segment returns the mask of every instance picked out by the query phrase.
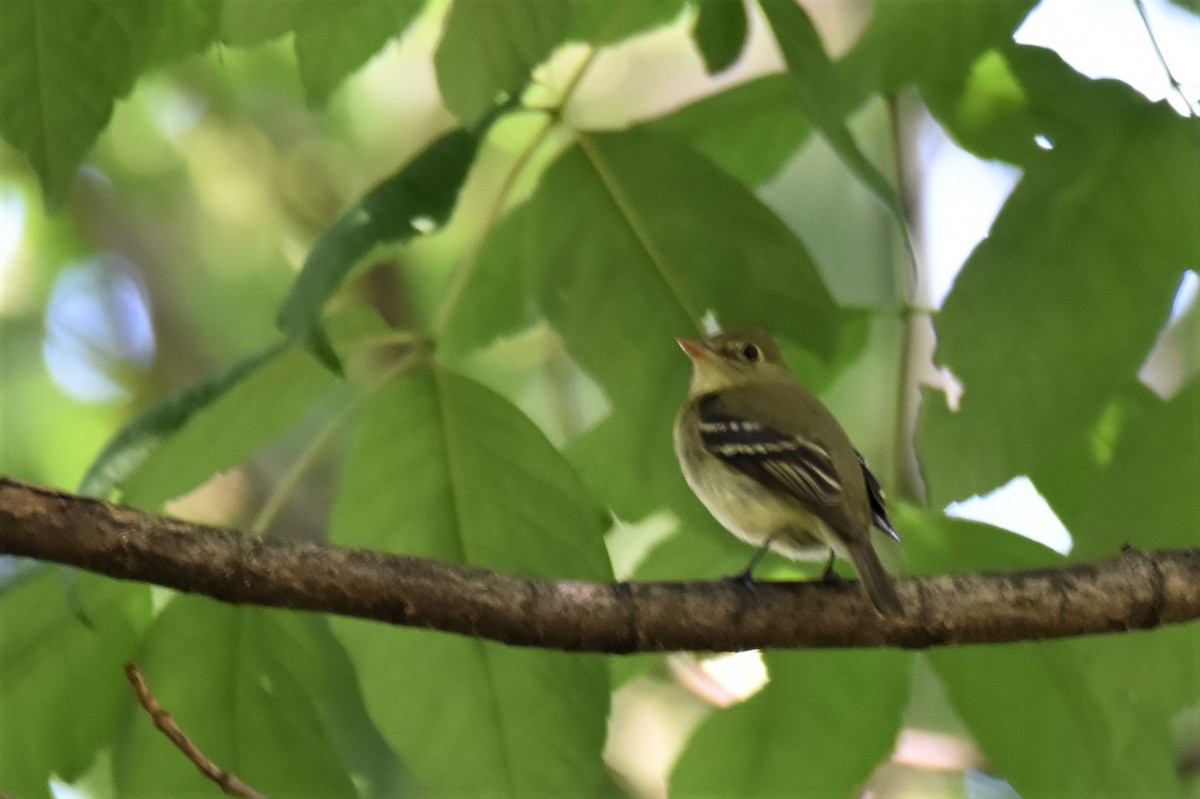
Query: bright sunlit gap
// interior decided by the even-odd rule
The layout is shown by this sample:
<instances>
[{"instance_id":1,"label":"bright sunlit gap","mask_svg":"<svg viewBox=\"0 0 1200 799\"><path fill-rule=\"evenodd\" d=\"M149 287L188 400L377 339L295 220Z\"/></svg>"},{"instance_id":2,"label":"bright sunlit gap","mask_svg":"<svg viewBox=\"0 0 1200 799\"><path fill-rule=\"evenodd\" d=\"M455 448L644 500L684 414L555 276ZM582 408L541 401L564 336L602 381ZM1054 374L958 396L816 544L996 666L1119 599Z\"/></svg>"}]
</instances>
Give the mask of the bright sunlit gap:
<instances>
[{"instance_id":1,"label":"bright sunlit gap","mask_svg":"<svg viewBox=\"0 0 1200 799\"><path fill-rule=\"evenodd\" d=\"M1166 100L1181 114L1189 113L1188 106L1172 87L1133 0L1042 0L1014 35L1014 40L1022 44L1047 47L1054 50L1076 70L1092 78L1113 78L1123 81L1153 101ZM1166 0L1145 0L1146 12L1155 38L1170 69L1194 107L1200 100L1200 17Z\"/></svg>"},{"instance_id":2,"label":"bright sunlit gap","mask_svg":"<svg viewBox=\"0 0 1200 799\"><path fill-rule=\"evenodd\" d=\"M155 339L150 316L148 295L137 268L125 258L111 254L65 269L55 283L46 310L43 352L47 367L55 381L66 393L82 401L100 402L124 396L126 392L120 381L120 369L130 367L141 370L148 368L155 354Z\"/></svg>"},{"instance_id":3,"label":"bright sunlit gap","mask_svg":"<svg viewBox=\"0 0 1200 799\"><path fill-rule=\"evenodd\" d=\"M950 504L944 511L948 516L985 523L1008 530L1040 543L1064 555L1069 552L1073 544L1070 534L1028 477L1020 476L990 493Z\"/></svg>"},{"instance_id":4,"label":"bright sunlit gap","mask_svg":"<svg viewBox=\"0 0 1200 799\"><path fill-rule=\"evenodd\" d=\"M15 257L24 238L27 216L27 207L24 196L17 190L10 188L0 189L0 314L17 302L20 282L16 277L17 262Z\"/></svg>"},{"instance_id":5,"label":"bright sunlit gap","mask_svg":"<svg viewBox=\"0 0 1200 799\"><path fill-rule=\"evenodd\" d=\"M1200 288L1200 278L1194 270L1186 270L1183 276L1173 301L1170 315L1150 352L1137 373L1139 380L1164 400L1171 397L1200 371L1200 348L1196 344L1200 330L1200 322L1197 318L1197 295Z\"/></svg>"}]
</instances>

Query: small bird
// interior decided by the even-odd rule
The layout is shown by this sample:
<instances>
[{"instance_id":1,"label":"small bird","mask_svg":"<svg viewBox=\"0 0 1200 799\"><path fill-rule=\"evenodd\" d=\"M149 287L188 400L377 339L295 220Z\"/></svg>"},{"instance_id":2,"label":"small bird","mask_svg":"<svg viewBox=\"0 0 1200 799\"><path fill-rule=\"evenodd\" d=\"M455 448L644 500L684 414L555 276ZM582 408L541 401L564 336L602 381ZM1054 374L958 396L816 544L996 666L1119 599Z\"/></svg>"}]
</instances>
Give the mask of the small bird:
<instances>
[{"instance_id":1,"label":"small bird","mask_svg":"<svg viewBox=\"0 0 1200 799\"><path fill-rule=\"evenodd\" d=\"M832 577L835 555L851 561L876 609L885 616L903 616L903 609L893 583L871 544L872 525L897 541L901 540L888 519L881 487L831 412L794 377L772 337L760 329L730 330L702 340L676 339L694 365L688 398L675 419L674 444L687 483L710 512L727 529L759 550L739 578L749 580L760 558L771 548L793 560L819 560L829 555L824 577Z\"/></svg>"}]
</instances>

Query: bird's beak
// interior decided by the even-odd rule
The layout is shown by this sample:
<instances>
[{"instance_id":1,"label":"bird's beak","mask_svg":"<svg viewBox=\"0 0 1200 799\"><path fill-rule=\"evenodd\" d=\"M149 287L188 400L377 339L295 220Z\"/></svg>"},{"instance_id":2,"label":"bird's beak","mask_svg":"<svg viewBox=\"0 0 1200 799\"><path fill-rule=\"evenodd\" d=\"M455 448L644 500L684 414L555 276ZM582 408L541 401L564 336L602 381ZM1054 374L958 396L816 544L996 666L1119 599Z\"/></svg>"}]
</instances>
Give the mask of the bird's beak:
<instances>
[{"instance_id":1,"label":"bird's beak","mask_svg":"<svg viewBox=\"0 0 1200 799\"><path fill-rule=\"evenodd\" d=\"M679 336L676 340L681 349L694 361L701 360L710 360L715 358L716 354L705 342L698 340Z\"/></svg>"}]
</instances>

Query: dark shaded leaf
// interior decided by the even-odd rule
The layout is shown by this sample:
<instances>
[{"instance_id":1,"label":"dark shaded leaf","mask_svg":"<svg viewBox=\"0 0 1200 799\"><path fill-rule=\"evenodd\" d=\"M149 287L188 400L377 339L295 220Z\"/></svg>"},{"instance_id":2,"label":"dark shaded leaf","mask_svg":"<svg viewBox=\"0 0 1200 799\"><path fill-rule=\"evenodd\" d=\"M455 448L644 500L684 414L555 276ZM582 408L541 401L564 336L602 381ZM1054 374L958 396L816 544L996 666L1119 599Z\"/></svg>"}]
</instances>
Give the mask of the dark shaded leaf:
<instances>
[{"instance_id":1,"label":"dark shaded leaf","mask_svg":"<svg viewBox=\"0 0 1200 799\"><path fill-rule=\"evenodd\" d=\"M325 305L374 246L389 242L404 242L443 224L453 210L459 190L474 159L478 142L476 136L458 128L436 140L411 162L370 191L361 201L343 215L316 243L279 312L277 325L291 338L301 342L328 368L340 372L341 364L329 343L321 321Z\"/></svg>"},{"instance_id":2,"label":"dark shaded leaf","mask_svg":"<svg viewBox=\"0 0 1200 799\"><path fill-rule=\"evenodd\" d=\"M724 71L734 64L745 48L747 37L747 22L746 9L741 0L696 0L697 14L692 31L693 38L704 61L706 70L712 76Z\"/></svg>"}]
</instances>

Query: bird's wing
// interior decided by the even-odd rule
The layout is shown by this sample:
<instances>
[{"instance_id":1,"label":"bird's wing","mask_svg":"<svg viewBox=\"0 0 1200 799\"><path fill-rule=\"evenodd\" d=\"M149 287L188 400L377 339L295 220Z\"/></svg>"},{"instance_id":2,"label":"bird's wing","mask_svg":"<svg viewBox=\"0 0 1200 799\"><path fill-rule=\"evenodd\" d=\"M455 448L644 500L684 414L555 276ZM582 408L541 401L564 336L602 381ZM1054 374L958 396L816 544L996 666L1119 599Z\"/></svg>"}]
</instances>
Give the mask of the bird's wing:
<instances>
[{"instance_id":1,"label":"bird's wing","mask_svg":"<svg viewBox=\"0 0 1200 799\"><path fill-rule=\"evenodd\" d=\"M725 412L716 397L700 404L700 437L706 449L726 463L762 483L811 505L834 506L841 501L843 489L830 454L820 443L784 433L766 424Z\"/></svg>"},{"instance_id":2,"label":"bird's wing","mask_svg":"<svg viewBox=\"0 0 1200 799\"><path fill-rule=\"evenodd\" d=\"M880 484L868 467L862 455L856 450L855 452L867 486L874 523L877 528L898 542L902 540L890 522L887 513L884 494Z\"/></svg>"}]
</instances>

